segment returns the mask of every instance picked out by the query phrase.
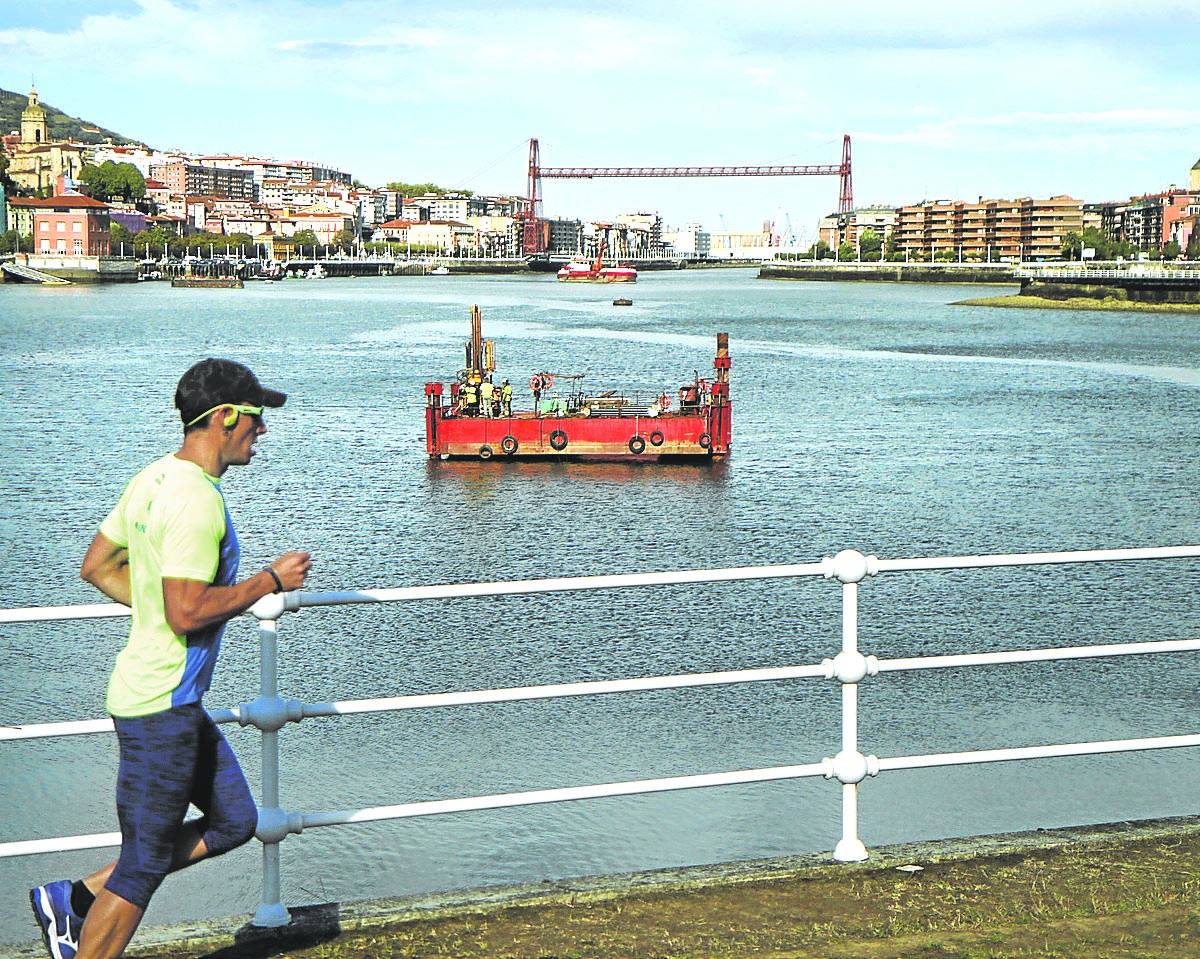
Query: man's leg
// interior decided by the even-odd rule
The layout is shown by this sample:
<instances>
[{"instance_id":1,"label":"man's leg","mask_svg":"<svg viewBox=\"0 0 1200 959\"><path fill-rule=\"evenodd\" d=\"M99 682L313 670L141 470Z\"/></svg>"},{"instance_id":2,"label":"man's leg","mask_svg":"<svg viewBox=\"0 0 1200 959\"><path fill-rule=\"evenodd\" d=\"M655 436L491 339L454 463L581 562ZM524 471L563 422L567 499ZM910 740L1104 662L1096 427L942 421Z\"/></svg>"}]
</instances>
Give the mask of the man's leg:
<instances>
[{"instance_id":1,"label":"man's leg","mask_svg":"<svg viewBox=\"0 0 1200 959\"><path fill-rule=\"evenodd\" d=\"M170 871L175 872L204 859L207 855L207 848L199 831L196 827L196 820L183 824L173 850ZM114 861L81 880L93 896L98 897L116 866L118 861Z\"/></svg>"},{"instance_id":2,"label":"man's leg","mask_svg":"<svg viewBox=\"0 0 1200 959\"><path fill-rule=\"evenodd\" d=\"M257 822L257 812L250 790L234 754L218 729L204 713L187 733L174 741L179 748L175 759L191 756L190 790L177 819L182 819L189 801L206 815L175 827L166 872L176 872L206 858L222 854L252 839ZM85 919L76 959L108 959L120 955L139 925L144 908L106 887L120 861L116 861L81 880L95 899L90 908L81 912ZM167 808L180 806L176 788L159 806ZM129 808L128 794L124 795L119 781L118 811ZM137 843L131 842L135 861L145 859ZM149 899L134 882L132 894ZM118 889L126 888L130 879L118 877ZM138 777L126 776L126 787ZM140 825L143 834L148 832L143 821Z\"/></svg>"},{"instance_id":3,"label":"man's leg","mask_svg":"<svg viewBox=\"0 0 1200 959\"><path fill-rule=\"evenodd\" d=\"M114 862L84 879L84 883L96 898L87 914L76 959L113 959L120 956L140 924L144 910L104 887L118 863ZM173 847L170 871L176 872L208 857L209 850L202 832L204 820L193 820L182 825Z\"/></svg>"},{"instance_id":4,"label":"man's leg","mask_svg":"<svg viewBox=\"0 0 1200 959\"><path fill-rule=\"evenodd\" d=\"M195 829L208 857L217 857L242 845L253 838L257 825L257 810L251 791L234 753L218 727L205 715L195 779L190 802L203 813L203 817L188 824Z\"/></svg>"},{"instance_id":5,"label":"man's leg","mask_svg":"<svg viewBox=\"0 0 1200 959\"><path fill-rule=\"evenodd\" d=\"M135 719L114 719L121 753L117 782L117 808L122 834L122 850L117 863L96 873L84 883L105 877L83 924L76 959L111 959L121 954L133 935L155 890L167 874L207 854L197 827L183 824L194 785L206 714L197 706L185 706Z\"/></svg>"}]
</instances>

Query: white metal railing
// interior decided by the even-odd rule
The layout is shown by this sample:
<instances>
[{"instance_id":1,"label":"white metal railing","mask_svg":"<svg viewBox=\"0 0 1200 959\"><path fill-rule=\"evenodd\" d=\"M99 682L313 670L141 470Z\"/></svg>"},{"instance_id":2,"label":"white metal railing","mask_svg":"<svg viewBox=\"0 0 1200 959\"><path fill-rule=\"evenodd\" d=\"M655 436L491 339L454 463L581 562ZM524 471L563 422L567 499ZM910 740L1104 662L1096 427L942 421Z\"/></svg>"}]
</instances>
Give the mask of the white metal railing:
<instances>
[{"instance_id":1,"label":"white metal railing","mask_svg":"<svg viewBox=\"0 0 1200 959\"><path fill-rule=\"evenodd\" d=\"M217 722L256 726L262 735L262 799L256 836L263 844L263 895L253 921L257 926L284 926L290 917L280 900L279 844L285 837L315 827L726 785L820 777L837 780L841 787L842 833L832 856L843 863L866 860L867 851L858 834L858 784L884 771L1200 746L1198 734L879 758L861 753L858 742L858 685L866 679L891 672L1200 651L1200 639L886 659L863 655L858 648L858 588L861 581L879 573L1200 558L1200 545L1169 547L880 560L849 549L818 563L443 585L355 591L295 592L265 597L253 607L260 638L260 695L252 702L210 713ZM841 586L842 648L833 658L814 664L315 703L280 698L277 677L277 622L285 613L315 606L396 602L752 580L791 579L816 576L836 580ZM546 789L323 812L286 812L279 804L279 729L307 718L705 686L801 679L837 680L842 690L841 748L834 756L805 764ZM119 832L0 843L0 858L120 845ZM0 625L128 615L128 610L116 603L84 606L0 610ZM17 740L111 732L111 719L0 727L0 740Z\"/></svg>"},{"instance_id":2,"label":"white metal railing","mask_svg":"<svg viewBox=\"0 0 1200 959\"><path fill-rule=\"evenodd\" d=\"M1073 267L1023 268L1014 272L1016 276L1026 278L1090 278L1200 280L1200 270L1192 269L1148 268L1133 265L1126 269Z\"/></svg>"}]
</instances>

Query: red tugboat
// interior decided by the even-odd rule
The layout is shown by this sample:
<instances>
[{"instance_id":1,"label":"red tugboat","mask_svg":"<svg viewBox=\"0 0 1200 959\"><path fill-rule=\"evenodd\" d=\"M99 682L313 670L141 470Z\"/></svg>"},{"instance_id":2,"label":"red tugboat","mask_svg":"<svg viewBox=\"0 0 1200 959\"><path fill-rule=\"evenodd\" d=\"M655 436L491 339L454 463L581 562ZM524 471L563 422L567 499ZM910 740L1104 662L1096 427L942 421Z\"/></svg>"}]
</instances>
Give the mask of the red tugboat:
<instances>
[{"instance_id":1,"label":"red tugboat","mask_svg":"<svg viewBox=\"0 0 1200 959\"><path fill-rule=\"evenodd\" d=\"M591 395L583 390L582 374L558 375L538 371L529 380L534 409L516 412L503 392L509 381L494 384L495 354L493 341L482 339L480 309L471 307L471 339L466 345L466 365L446 394L441 382L426 383L426 447L429 458L509 459L548 458L617 461L711 461L724 459L731 451L730 359L727 333L718 333L713 381L698 377L680 387L674 397L665 392L649 399L621 394L613 389ZM568 385L563 396L554 391L558 380Z\"/></svg>"},{"instance_id":2,"label":"red tugboat","mask_svg":"<svg viewBox=\"0 0 1200 959\"><path fill-rule=\"evenodd\" d=\"M605 244L601 243L594 263L580 259L574 260L562 267L557 273L557 280L568 282L599 282L603 283L622 282L637 282L637 271L635 267L627 265L619 265L612 267L603 267L603 260L605 253Z\"/></svg>"}]
</instances>

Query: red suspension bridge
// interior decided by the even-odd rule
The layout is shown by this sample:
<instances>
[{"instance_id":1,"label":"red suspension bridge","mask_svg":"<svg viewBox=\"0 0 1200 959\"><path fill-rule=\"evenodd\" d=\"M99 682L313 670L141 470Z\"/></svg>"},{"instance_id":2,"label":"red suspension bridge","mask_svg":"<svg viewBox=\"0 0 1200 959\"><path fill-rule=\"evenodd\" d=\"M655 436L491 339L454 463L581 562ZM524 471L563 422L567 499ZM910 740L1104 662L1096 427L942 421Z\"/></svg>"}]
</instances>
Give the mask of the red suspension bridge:
<instances>
[{"instance_id":1,"label":"red suspension bridge","mask_svg":"<svg viewBox=\"0 0 1200 959\"><path fill-rule=\"evenodd\" d=\"M853 208L850 134L844 135L841 163L831 164L736 166L608 167L545 167L541 165L538 139L530 138L527 190L528 207L518 215L523 222L523 250L526 255L545 253L548 239L541 214L542 179L642 178L760 176L837 175L840 179L838 213L849 213Z\"/></svg>"}]
</instances>

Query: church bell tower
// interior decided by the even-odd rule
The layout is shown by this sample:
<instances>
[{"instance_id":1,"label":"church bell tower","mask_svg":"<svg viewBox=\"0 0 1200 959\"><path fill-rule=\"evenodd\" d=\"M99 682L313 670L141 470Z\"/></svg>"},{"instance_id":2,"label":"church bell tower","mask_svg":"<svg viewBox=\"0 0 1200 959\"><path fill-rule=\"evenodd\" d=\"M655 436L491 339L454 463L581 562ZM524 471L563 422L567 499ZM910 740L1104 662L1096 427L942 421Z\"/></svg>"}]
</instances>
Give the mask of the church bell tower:
<instances>
[{"instance_id":1,"label":"church bell tower","mask_svg":"<svg viewBox=\"0 0 1200 959\"><path fill-rule=\"evenodd\" d=\"M27 108L21 113L21 146L33 146L45 144L49 142L48 124L45 110L39 103L36 88L30 90Z\"/></svg>"}]
</instances>

